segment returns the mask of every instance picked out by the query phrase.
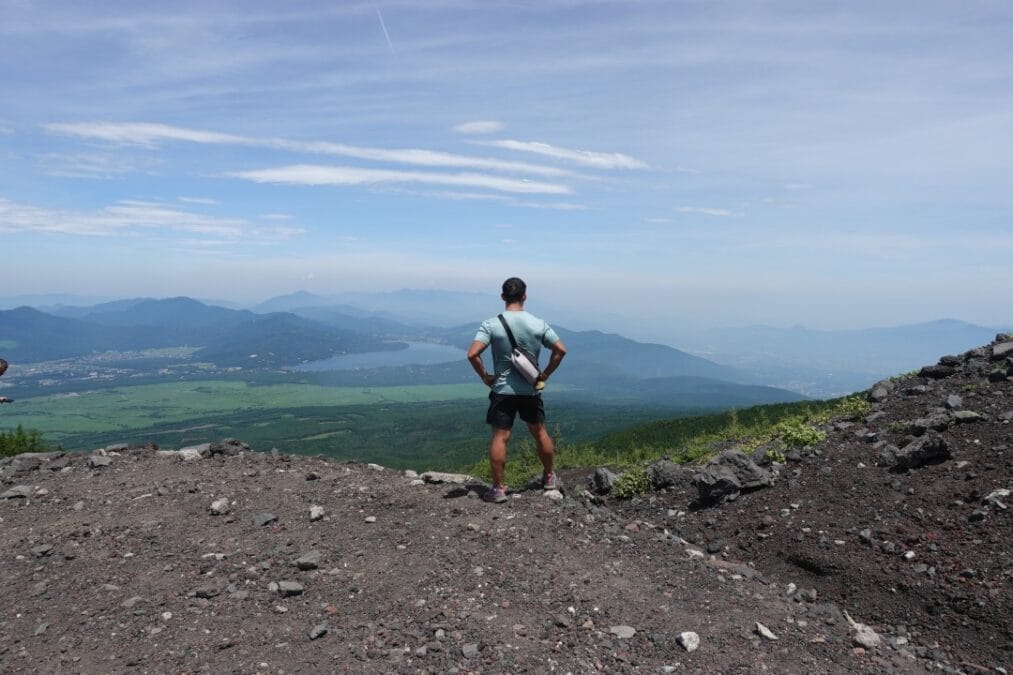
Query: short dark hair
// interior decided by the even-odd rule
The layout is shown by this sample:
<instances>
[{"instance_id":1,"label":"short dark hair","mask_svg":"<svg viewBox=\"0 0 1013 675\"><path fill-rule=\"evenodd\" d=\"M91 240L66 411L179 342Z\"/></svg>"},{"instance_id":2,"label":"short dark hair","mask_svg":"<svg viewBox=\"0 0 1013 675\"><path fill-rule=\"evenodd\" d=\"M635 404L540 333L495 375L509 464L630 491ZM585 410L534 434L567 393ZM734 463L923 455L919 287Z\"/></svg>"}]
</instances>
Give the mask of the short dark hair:
<instances>
[{"instance_id":1,"label":"short dark hair","mask_svg":"<svg viewBox=\"0 0 1013 675\"><path fill-rule=\"evenodd\" d=\"M523 301L526 293L526 285L524 281L516 277L512 277L503 282L502 289L502 299L508 303L515 303Z\"/></svg>"}]
</instances>

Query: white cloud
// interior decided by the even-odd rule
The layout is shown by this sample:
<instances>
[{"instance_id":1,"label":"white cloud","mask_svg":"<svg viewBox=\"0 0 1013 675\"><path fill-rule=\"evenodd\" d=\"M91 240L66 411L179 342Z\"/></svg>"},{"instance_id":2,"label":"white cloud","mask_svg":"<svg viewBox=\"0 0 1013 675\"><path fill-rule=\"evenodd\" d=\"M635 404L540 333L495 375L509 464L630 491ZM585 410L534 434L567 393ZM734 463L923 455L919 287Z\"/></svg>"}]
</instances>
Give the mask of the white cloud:
<instances>
[{"instance_id":1,"label":"white cloud","mask_svg":"<svg viewBox=\"0 0 1013 675\"><path fill-rule=\"evenodd\" d=\"M195 197L179 196L178 201L189 204L210 205L216 205L221 202L211 198Z\"/></svg>"},{"instance_id":2,"label":"white cloud","mask_svg":"<svg viewBox=\"0 0 1013 675\"><path fill-rule=\"evenodd\" d=\"M37 155L36 160L44 173L51 176L76 178L103 179L141 171L151 172L162 163L155 158L131 158L103 152L69 154L51 153Z\"/></svg>"},{"instance_id":3,"label":"white cloud","mask_svg":"<svg viewBox=\"0 0 1013 675\"><path fill-rule=\"evenodd\" d=\"M606 153L563 148L540 142L511 140L505 139L493 141L475 141L479 144L510 150L532 153L556 159L572 162L586 166L601 169L644 169L649 167L645 162L621 153Z\"/></svg>"},{"instance_id":4,"label":"white cloud","mask_svg":"<svg viewBox=\"0 0 1013 675\"><path fill-rule=\"evenodd\" d=\"M176 141L215 145L231 145L267 148L301 153L340 156L373 161L432 167L454 167L561 177L570 174L565 170L535 164L461 155L424 149L392 149L355 146L325 141L301 141L277 138L258 138L151 123L84 122L80 123L53 123L44 125L45 130L55 134L105 141L112 143L155 148L159 142Z\"/></svg>"},{"instance_id":5,"label":"white cloud","mask_svg":"<svg viewBox=\"0 0 1013 675\"><path fill-rule=\"evenodd\" d=\"M503 192L527 194L569 194L573 191L566 185L547 183L475 173L446 173L415 171L400 171L342 166L294 165L269 169L235 172L225 175L261 183L312 185L361 185L390 183L394 184L417 183L491 189Z\"/></svg>"},{"instance_id":6,"label":"white cloud","mask_svg":"<svg viewBox=\"0 0 1013 675\"><path fill-rule=\"evenodd\" d=\"M97 210L82 211L52 209L23 204L0 198L0 232L28 232L55 233L82 236L138 236L150 238L176 233L203 236L192 240L208 242L224 241L234 244L238 243L287 240L302 233L302 228L287 226L268 226L256 225L243 219L214 217L175 208L156 202L124 200Z\"/></svg>"},{"instance_id":7,"label":"white cloud","mask_svg":"<svg viewBox=\"0 0 1013 675\"><path fill-rule=\"evenodd\" d=\"M744 215L740 212L735 212L727 209L706 207L691 207L687 206L678 208L677 210L682 213L698 214L719 217L736 217Z\"/></svg>"},{"instance_id":8,"label":"white cloud","mask_svg":"<svg viewBox=\"0 0 1013 675\"><path fill-rule=\"evenodd\" d=\"M460 134L471 135L475 135L495 133L503 130L503 126L499 121L483 120L461 123L453 127L453 131Z\"/></svg>"}]
</instances>

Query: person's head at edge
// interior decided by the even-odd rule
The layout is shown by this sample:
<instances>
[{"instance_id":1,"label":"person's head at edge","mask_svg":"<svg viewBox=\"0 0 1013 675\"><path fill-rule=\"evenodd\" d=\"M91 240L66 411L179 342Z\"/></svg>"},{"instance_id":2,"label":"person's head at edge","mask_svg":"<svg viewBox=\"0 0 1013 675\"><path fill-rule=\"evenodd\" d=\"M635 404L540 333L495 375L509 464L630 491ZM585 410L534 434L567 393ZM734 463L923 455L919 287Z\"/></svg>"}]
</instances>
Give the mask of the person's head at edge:
<instances>
[{"instance_id":1,"label":"person's head at edge","mask_svg":"<svg viewBox=\"0 0 1013 675\"><path fill-rule=\"evenodd\" d=\"M521 279L516 277L512 277L504 281L502 287L502 293L501 297L506 304L522 304L526 299L526 283Z\"/></svg>"}]
</instances>

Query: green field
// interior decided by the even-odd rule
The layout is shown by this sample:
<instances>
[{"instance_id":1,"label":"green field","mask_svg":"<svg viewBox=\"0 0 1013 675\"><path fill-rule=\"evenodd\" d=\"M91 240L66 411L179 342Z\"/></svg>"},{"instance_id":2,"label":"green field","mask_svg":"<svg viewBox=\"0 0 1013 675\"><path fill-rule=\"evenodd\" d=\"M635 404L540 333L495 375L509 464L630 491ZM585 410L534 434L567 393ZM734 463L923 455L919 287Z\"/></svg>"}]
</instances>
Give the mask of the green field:
<instances>
[{"instance_id":1,"label":"green field","mask_svg":"<svg viewBox=\"0 0 1013 675\"><path fill-rule=\"evenodd\" d=\"M166 424L178 423L237 413L325 406L374 406L386 404L444 401L485 398L485 388L480 384L467 384L367 387L330 387L308 384L275 384L259 386L237 381L205 380L101 389L17 400L17 406L0 410L0 428L22 425L27 429L39 429L49 440L58 442L70 436L88 433L131 432Z\"/></svg>"}]
</instances>

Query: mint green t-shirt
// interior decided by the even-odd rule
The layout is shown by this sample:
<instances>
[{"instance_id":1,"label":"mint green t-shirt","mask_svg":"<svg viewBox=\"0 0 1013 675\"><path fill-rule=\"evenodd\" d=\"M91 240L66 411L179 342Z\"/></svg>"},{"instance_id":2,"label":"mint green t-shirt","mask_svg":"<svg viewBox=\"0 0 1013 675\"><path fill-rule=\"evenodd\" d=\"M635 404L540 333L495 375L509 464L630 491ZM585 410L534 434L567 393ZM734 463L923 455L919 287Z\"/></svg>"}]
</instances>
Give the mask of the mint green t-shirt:
<instances>
[{"instance_id":1,"label":"mint green t-shirt","mask_svg":"<svg viewBox=\"0 0 1013 675\"><path fill-rule=\"evenodd\" d=\"M493 371L497 379L491 388L494 393L509 395L534 395L537 391L512 366L510 341L498 317L494 316L482 323L473 340L492 346ZM523 311L504 311L503 315L511 329L518 346L526 349L538 357L542 345L548 348L559 341L559 337L547 323L528 312Z\"/></svg>"}]
</instances>

